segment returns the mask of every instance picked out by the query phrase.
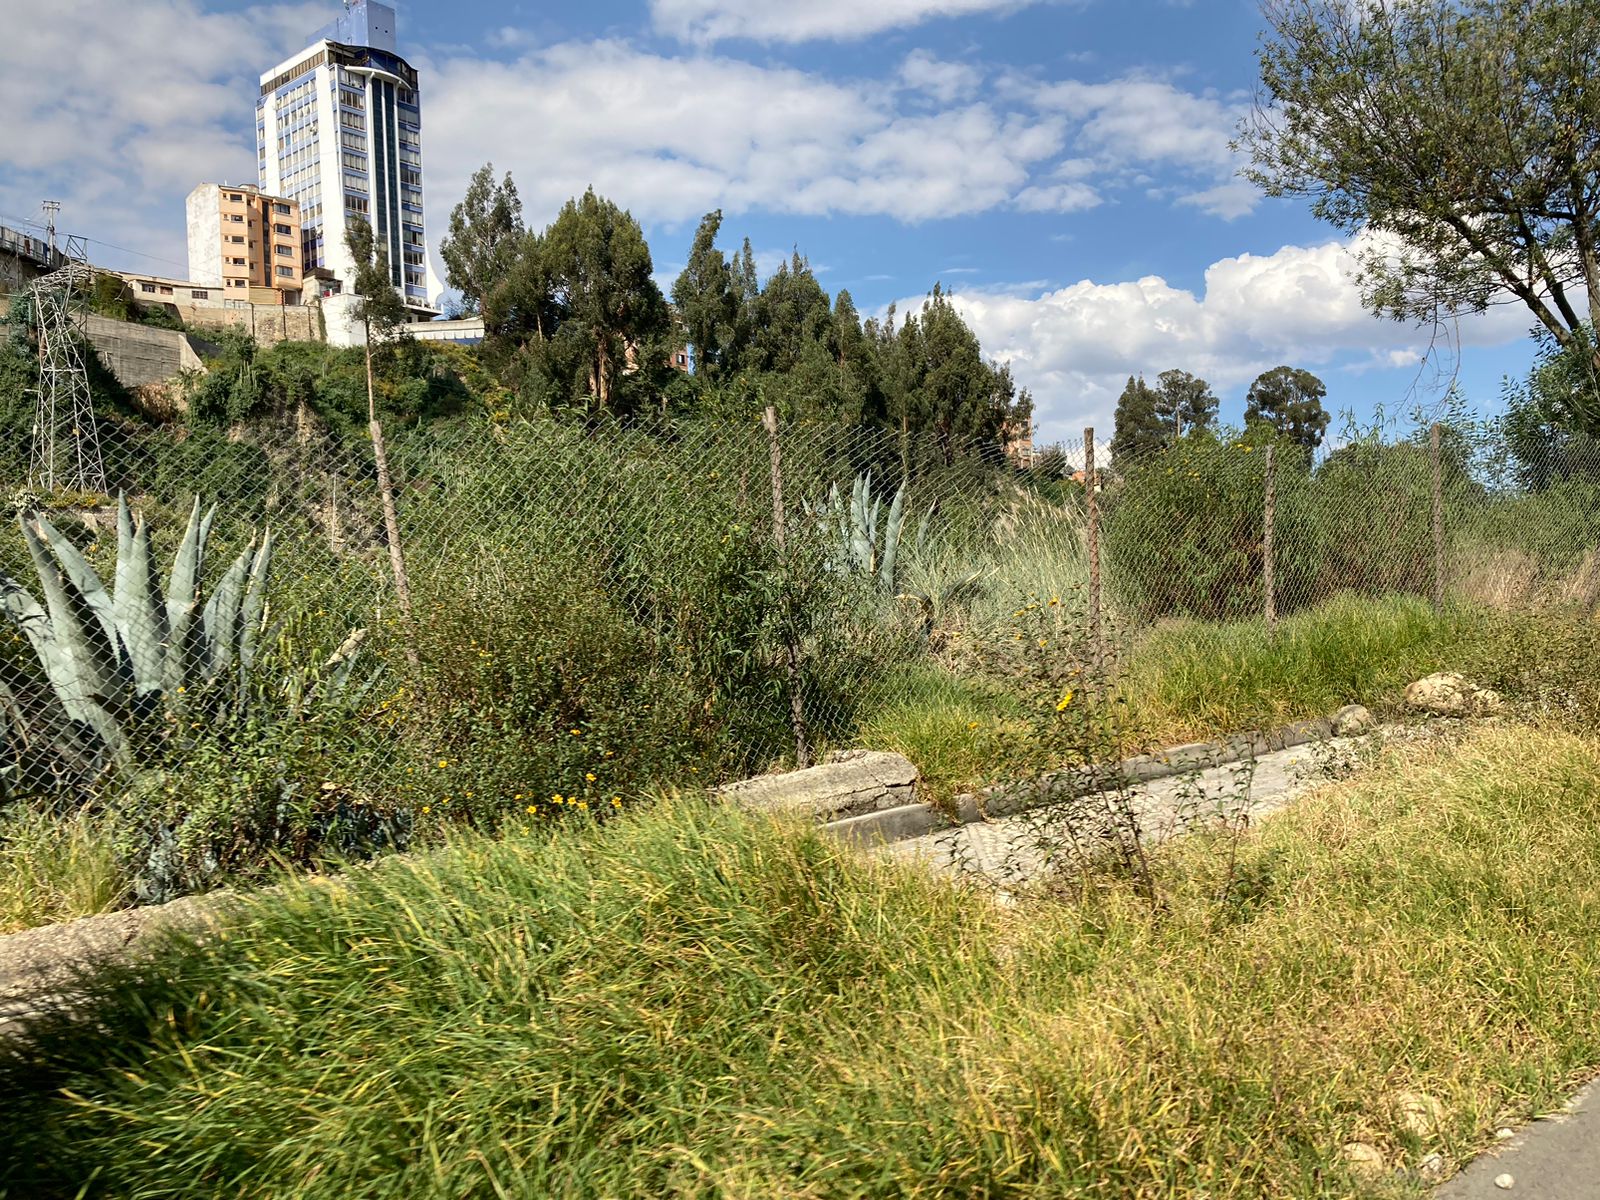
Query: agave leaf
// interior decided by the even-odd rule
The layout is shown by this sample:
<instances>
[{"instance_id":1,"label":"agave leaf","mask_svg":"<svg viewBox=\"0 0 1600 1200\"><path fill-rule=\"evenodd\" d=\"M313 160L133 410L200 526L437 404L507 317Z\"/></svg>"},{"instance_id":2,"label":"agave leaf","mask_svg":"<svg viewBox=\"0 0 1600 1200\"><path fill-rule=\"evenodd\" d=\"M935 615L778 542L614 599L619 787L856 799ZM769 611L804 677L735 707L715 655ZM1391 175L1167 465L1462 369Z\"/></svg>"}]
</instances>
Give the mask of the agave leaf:
<instances>
[{"instance_id":1,"label":"agave leaf","mask_svg":"<svg viewBox=\"0 0 1600 1200\"><path fill-rule=\"evenodd\" d=\"M239 661L242 670L249 671L254 665L257 645L264 617L266 580L270 566L274 537L269 527L264 533L261 544L255 555L242 603L239 636Z\"/></svg>"},{"instance_id":2,"label":"agave leaf","mask_svg":"<svg viewBox=\"0 0 1600 1200\"><path fill-rule=\"evenodd\" d=\"M196 495L185 532L177 550L167 588L167 617L169 633L164 675L166 690L173 695L186 681L196 648L192 630L196 613L203 556L202 531L209 528L209 516L203 520L200 515L200 500Z\"/></svg>"},{"instance_id":3,"label":"agave leaf","mask_svg":"<svg viewBox=\"0 0 1600 1200\"><path fill-rule=\"evenodd\" d=\"M853 488L850 516L850 554L860 570L871 571L872 547L866 533L867 503L866 483L871 473L866 477L857 477Z\"/></svg>"},{"instance_id":4,"label":"agave leaf","mask_svg":"<svg viewBox=\"0 0 1600 1200\"><path fill-rule=\"evenodd\" d=\"M117 626L129 659L136 698L160 692L165 688L165 661L169 637L166 609L154 571L154 558L147 526L141 517L130 534L125 554L119 559L114 603Z\"/></svg>"},{"instance_id":5,"label":"agave leaf","mask_svg":"<svg viewBox=\"0 0 1600 1200\"><path fill-rule=\"evenodd\" d=\"M129 679L128 668L122 653L115 620L113 602L98 574L67 537L63 536L42 514L33 518L37 530L60 564L73 591L69 592L94 618L93 622L84 621L87 646L96 659L97 669L111 681L116 692L120 693Z\"/></svg>"},{"instance_id":6,"label":"agave leaf","mask_svg":"<svg viewBox=\"0 0 1600 1200\"><path fill-rule=\"evenodd\" d=\"M62 701L100 703L114 699L118 692L114 648L105 644L104 634L87 599L64 575L62 566L47 550L33 524L24 518L20 524L41 585L54 634L54 645L72 665L70 673L61 677L67 684L67 694L61 694L61 686L56 686Z\"/></svg>"},{"instance_id":7,"label":"agave leaf","mask_svg":"<svg viewBox=\"0 0 1600 1200\"><path fill-rule=\"evenodd\" d=\"M9 619L28 637L57 699L70 720L91 730L108 752L119 753L123 744L121 732L114 718L87 694L77 658L61 639L61 629L25 588L4 573L0 573L0 603ZM61 582L53 564L46 559L46 566L59 589ZM50 583L41 577L48 594Z\"/></svg>"},{"instance_id":8,"label":"agave leaf","mask_svg":"<svg viewBox=\"0 0 1600 1200\"><path fill-rule=\"evenodd\" d=\"M879 577L884 589L893 589L896 563L905 517L905 488L903 483L894 496L888 515L883 540L882 559Z\"/></svg>"},{"instance_id":9,"label":"agave leaf","mask_svg":"<svg viewBox=\"0 0 1600 1200\"><path fill-rule=\"evenodd\" d=\"M925 547L930 523L934 513L934 507L930 507L923 515L919 521L915 537L915 548L920 553Z\"/></svg>"},{"instance_id":10,"label":"agave leaf","mask_svg":"<svg viewBox=\"0 0 1600 1200\"><path fill-rule=\"evenodd\" d=\"M255 543L253 539L239 554L218 583L204 609L202 625L207 681L214 680L231 665L239 644L239 619L246 579L254 557Z\"/></svg>"}]
</instances>

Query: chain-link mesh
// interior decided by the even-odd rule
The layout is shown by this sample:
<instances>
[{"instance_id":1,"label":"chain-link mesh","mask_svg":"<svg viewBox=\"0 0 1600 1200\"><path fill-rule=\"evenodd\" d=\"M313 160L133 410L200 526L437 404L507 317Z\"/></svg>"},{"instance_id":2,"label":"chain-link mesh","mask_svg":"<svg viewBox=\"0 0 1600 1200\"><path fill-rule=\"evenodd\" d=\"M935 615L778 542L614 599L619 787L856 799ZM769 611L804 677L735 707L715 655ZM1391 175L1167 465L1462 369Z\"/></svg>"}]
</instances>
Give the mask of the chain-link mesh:
<instances>
[{"instance_id":1,"label":"chain-link mesh","mask_svg":"<svg viewBox=\"0 0 1600 1200\"><path fill-rule=\"evenodd\" d=\"M409 841L422 823L490 824L510 814L607 808L653 785L699 783L817 758L856 739L860 725L932 669L957 677L1004 663L984 649L1010 636L1019 604L1054 608L1063 652L1114 663L1130 636L1172 619L1268 625L1347 593L1502 606L1600 602L1600 449L1576 437L1521 446L1492 425L1310 452L1257 438L1190 437L1157 452L1100 463L1089 478L1081 442L1055 448L1024 469L998 452L889 430L812 425L658 423L625 428L554 420L392 430L386 440L391 505L386 506L367 429L330 427L302 411L247 432L129 424L101 429L111 498L31 493L23 453L4 456L20 524L0 538L10 620L0 637L0 788L42 802L123 805L146 823L153 877L204 876L267 851L301 857L328 845L350 853ZM391 554L386 507L392 508L400 555Z\"/></svg>"}]
</instances>

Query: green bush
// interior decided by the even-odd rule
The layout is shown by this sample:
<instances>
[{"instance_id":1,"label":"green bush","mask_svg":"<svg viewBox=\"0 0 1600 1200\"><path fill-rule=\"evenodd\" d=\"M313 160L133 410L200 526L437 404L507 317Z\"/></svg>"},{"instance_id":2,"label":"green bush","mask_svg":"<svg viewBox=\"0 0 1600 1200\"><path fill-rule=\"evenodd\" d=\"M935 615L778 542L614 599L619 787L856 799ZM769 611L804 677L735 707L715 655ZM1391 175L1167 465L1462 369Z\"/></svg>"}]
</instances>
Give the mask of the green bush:
<instances>
[{"instance_id":1,"label":"green bush","mask_svg":"<svg viewBox=\"0 0 1600 1200\"><path fill-rule=\"evenodd\" d=\"M1264 444L1220 439L1202 430L1135 464L1117 464L1123 475L1105 493L1104 537L1109 593L1121 615L1141 623L1172 616L1231 621L1263 612L1264 484ZM1311 600L1322 550L1302 451L1285 443L1277 452L1276 573L1280 609Z\"/></svg>"}]
</instances>

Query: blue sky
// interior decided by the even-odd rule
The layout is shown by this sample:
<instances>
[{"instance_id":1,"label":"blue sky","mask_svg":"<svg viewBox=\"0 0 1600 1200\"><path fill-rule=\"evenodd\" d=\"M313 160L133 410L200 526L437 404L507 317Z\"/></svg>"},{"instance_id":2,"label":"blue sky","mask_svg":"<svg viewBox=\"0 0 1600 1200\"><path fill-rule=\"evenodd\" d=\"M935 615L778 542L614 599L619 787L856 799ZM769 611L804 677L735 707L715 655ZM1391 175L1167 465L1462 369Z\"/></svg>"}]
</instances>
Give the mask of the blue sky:
<instances>
[{"instance_id":1,"label":"blue sky","mask_svg":"<svg viewBox=\"0 0 1600 1200\"><path fill-rule=\"evenodd\" d=\"M1183 367L1211 379L1234 417L1251 377L1282 361L1315 369L1328 383L1330 407L1363 415L1437 403L1446 377L1457 373L1471 403L1493 408L1503 375L1528 364L1527 318L1512 308L1449 329L1460 349L1417 365L1434 336L1365 316L1349 278L1345 241L1294 202L1263 200L1239 179L1226 141L1252 97L1259 18L1254 0L809 0L607 0L582 6L461 0L399 0L401 49L423 73L425 183L434 245L471 171L487 159L515 174L532 222L547 222L564 199L592 183L641 218L664 286L679 269L700 214L721 206L729 248L748 234L765 266L799 246L831 292L847 286L863 312L918 300L937 280L950 287L985 343L1036 395L1042 438L1070 437L1088 422L1109 433L1116 393L1127 375ZM0 219L34 218L45 195L64 201L63 227L93 236L97 261L183 274L183 196L200 180L252 179L254 80L336 13L339 1L58 0L8 15L0 65ZM81 63L80 82L66 84L61 61Z\"/></svg>"}]
</instances>

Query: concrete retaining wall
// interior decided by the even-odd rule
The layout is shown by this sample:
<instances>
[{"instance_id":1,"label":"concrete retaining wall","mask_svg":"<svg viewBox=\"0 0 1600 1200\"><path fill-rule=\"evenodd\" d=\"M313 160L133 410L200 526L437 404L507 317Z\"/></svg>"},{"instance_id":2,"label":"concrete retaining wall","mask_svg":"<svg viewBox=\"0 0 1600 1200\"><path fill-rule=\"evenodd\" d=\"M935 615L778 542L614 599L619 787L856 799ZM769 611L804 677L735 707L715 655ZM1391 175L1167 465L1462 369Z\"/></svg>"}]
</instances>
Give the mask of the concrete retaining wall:
<instances>
[{"instance_id":1,"label":"concrete retaining wall","mask_svg":"<svg viewBox=\"0 0 1600 1200\"><path fill-rule=\"evenodd\" d=\"M180 332L92 315L86 318L85 332L106 366L123 386L131 389L168 381L186 370L201 369L204 365L186 335Z\"/></svg>"}]
</instances>

